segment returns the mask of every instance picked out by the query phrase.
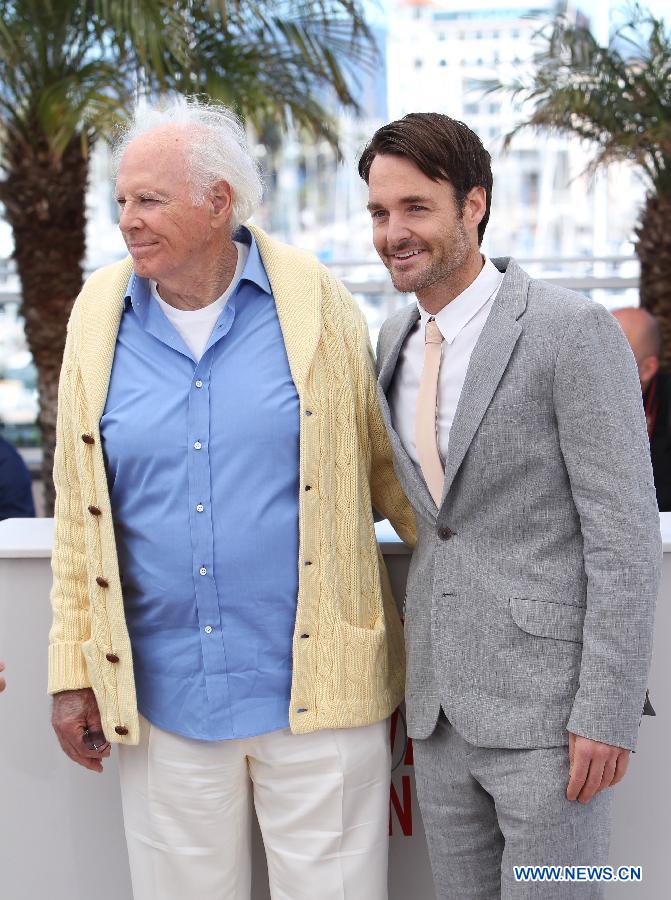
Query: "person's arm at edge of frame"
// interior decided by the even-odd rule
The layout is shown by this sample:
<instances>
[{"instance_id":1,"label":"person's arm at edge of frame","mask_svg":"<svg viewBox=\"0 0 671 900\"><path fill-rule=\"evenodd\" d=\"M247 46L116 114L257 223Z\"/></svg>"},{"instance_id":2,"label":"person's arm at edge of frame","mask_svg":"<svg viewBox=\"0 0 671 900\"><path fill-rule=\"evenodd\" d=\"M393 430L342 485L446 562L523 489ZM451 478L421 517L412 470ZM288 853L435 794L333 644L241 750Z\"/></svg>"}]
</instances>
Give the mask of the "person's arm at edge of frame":
<instances>
[{"instance_id":1,"label":"person's arm at edge of frame","mask_svg":"<svg viewBox=\"0 0 671 900\"><path fill-rule=\"evenodd\" d=\"M90 635L90 615L82 498L76 463L75 428L72 403L78 376L73 355L74 333L76 329L76 306L69 321L58 394L57 435L54 463L54 480L56 491L54 542L52 556L53 582L51 593L53 618L49 639L49 693L53 694L52 723L62 749L73 761L92 771L102 772L101 757L109 755L109 748L100 753L88 749L83 742L83 730L101 731L99 710L89 680L81 645Z\"/></svg>"},{"instance_id":2,"label":"person's arm at edge of frame","mask_svg":"<svg viewBox=\"0 0 671 900\"><path fill-rule=\"evenodd\" d=\"M658 515L639 383L633 356L617 323L605 308L596 303L577 311L565 333L555 366L554 399L561 448L581 523L587 579L587 604L583 632L583 648L579 685L568 724L570 772L567 798L585 803L600 790L618 783L626 772L630 751L635 748L651 656L654 612L661 567L661 544Z\"/></svg>"}]
</instances>

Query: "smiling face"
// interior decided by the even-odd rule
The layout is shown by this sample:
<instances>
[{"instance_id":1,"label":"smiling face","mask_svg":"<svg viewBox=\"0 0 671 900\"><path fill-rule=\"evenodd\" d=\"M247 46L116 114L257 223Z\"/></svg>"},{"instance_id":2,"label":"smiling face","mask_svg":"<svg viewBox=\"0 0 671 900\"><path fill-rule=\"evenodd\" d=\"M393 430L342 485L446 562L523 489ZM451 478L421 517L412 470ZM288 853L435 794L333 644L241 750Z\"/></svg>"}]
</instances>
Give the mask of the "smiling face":
<instances>
[{"instance_id":1,"label":"smiling face","mask_svg":"<svg viewBox=\"0 0 671 900\"><path fill-rule=\"evenodd\" d=\"M202 204L193 203L186 162L187 134L184 130L168 127L148 132L132 141L122 158L116 185L116 196L120 212L119 226L131 256L136 274L161 282L178 280L220 252L226 216L225 204L230 204L230 195L217 198L211 191Z\"/></svg>"},{"instance_id":2,"label":"smiling face","mask_svg":"<svg viewBox=\"0 0 671 900\"><path fill-rule=\"evenodd\" d=\"M427 309L425 301L440 294L444 300L443 305L459 293L477 276L482 264L478 245L477 226L485 211L484 188L473 188L468 194L463 210L459 210L452 185L444 180L435 181L424 174L414 163L402 156L390 154L377 154L373 160L369 174L369 209L372 219L374 245L384 264L389 269L394 286L401 292L414 292Z\"/></svg>"}]
</instances>

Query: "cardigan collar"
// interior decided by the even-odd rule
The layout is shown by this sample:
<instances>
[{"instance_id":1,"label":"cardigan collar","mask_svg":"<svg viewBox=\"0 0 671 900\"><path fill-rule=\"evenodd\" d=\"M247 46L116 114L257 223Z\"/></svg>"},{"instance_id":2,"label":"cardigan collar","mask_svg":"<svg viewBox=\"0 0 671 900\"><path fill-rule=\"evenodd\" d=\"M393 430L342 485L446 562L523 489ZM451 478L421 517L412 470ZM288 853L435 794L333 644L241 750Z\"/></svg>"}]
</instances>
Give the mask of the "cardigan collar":
<instances>
[{"instance_id":1,"label":"cardigan collar","mask_svg":"<svg viewBox=\"0 0 671 900\"><path fill-rule=\"evenodd\" d=\"M313 255L274 240L259 228L247 225L256 241L275 301L293 380L299 394L309 371L318 344L321 331L321 266ZM131 257L98 270L87 280L73 310L72 323L82 375L82 380L93 422L98 422L104 410L113 362L117 336L132 269Z\"/></svg>"}]
</instances>

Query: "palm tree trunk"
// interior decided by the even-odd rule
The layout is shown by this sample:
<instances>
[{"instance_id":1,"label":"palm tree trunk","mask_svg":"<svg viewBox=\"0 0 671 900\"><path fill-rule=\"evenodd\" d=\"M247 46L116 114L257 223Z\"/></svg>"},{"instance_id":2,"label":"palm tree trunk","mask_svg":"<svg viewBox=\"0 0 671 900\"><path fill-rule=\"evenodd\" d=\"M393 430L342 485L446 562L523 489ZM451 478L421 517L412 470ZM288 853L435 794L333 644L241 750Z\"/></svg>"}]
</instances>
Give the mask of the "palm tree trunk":
<instances>
[{"instance_id":1,"label":"palm tree trunk","mask_svg":"<svg viewBox=\"0 0 671 900\"><path fill-rule=\"evenodd\" d=\"M13 230L16 262L22 288L21 313L24 317L27 340L37 369L40 410L38 420L41 432L43 452L42 475L44 485L46 514L53 512L54 491L52 477L57 403L57 389L69 311L82 285L82 262L85 250L85 197L89 162L83 153L80 139L69 145L60 159L55 159L45 141L35 147L10 139L5 148L5 180L0 183L0 200L4 205L7 219Z\"/></svg>"},{"instance_id":2,"label":"palm tree trunk","mask_svg":"<svg viewBox=\"0 0 671 900\"><path fill-rule=\"evenodd\" d=\"M636 232L638 239L636 251L640 261L640 305L651 312L658 320L662 335L661 367L671 371L671 230L669 226L671 219L671 193L661 193L649 194Z\"/></svg>"}]
</instances>

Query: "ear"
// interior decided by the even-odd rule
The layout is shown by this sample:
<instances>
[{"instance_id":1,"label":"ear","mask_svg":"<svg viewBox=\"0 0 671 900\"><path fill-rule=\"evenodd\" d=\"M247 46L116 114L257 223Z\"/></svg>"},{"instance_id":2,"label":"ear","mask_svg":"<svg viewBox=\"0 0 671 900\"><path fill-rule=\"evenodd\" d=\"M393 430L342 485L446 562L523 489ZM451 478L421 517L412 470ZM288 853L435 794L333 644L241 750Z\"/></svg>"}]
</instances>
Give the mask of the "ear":
<instances>
[{"instance_id":1,"label":"ear","mask_svg":"<svg viewBox=\"0 0 671 900\"><path fill-rule=\"evenodd\" d=\"M649 383L656 375L659 369L659 359L655 356L650 356L642 360L639 367L639 374L641 383L643 387L647 387Z\"/></svg>"},{"instance_id":2,"label":"ear","mask_svg":"<svg viewBox=\"0 0 671 900\"><path fill-rule=\"evenodd\" d=\"M484 187L480 186L476 186L470 190L466 197L463 209L463 220L465 225L469 226L473 229L476 229L486 213L486 192Z\"/></svg>"},{"instance_id":3,"label":"ear","mask_svg":"<svg viewBox=\"0 0 671 900\"><path fill-rule=\"evenodd\" d=\"M214 183L209 190L209 198L211 206L211 224L213 228L219 228L229 224L232 215L233 197L233 192L229 183L222 179Z\"/></svg>"}]
</instances>

